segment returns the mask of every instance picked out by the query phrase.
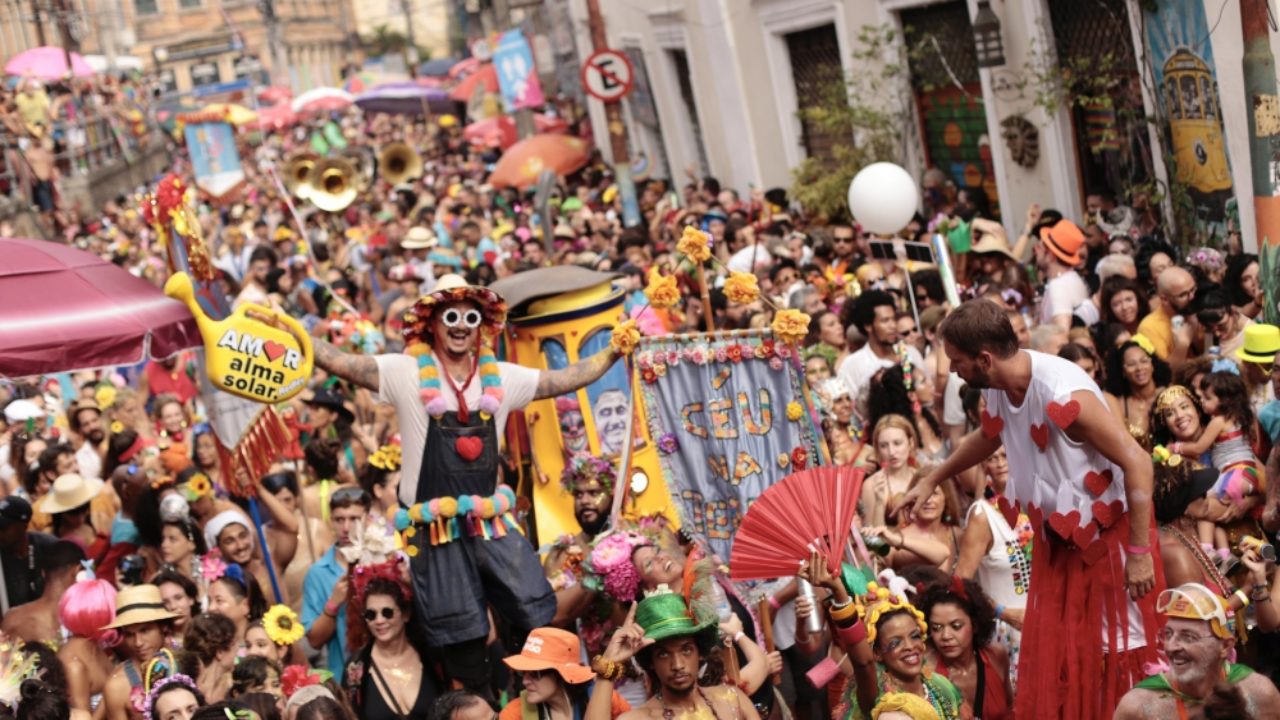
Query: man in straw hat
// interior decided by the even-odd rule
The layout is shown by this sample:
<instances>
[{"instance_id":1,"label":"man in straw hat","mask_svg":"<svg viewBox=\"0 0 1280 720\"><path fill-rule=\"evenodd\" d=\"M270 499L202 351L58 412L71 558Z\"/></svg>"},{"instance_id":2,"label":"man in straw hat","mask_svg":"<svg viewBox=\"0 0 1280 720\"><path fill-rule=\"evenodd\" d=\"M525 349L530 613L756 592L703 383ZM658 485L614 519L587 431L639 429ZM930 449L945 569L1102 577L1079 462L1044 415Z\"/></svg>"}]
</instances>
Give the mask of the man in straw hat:
<instances>
[{"instance_id":1,"label":"man in straw hat","mask_svg":"<svg viewBox=\"0 0 1280 720\"><path fill-rule=\"evenodd\" d=\"M599 379L618 358L611 348L561 370L540 370L496 361L493 350L506 320L506 306L500 297L488 288L468 285L458 274L441 277L432 292L419 299L404 315L405 354L371 356L349 355L320 340L315 343L317 365L330 373L378 393L396 407L402 436L403 458L400 498L409 509L398 514L395 524L402 529L417 526L410 553L416 601L430 641L444 650L446 673L469 687L487 692L489 681L485 643L489 629L486 607L489 603L516 629L529 629L552 624L557 602L531 545L516 532L514 491L498 484L499 446L508 414L537 399L561 396Z\"/></svg>"},{"instance_id":2,"label":"man in straw hat","mask_svg":"<svg viewBox=\"0 0 1280 720\"><path fill-rule=\"evenodd\" d=\"M159 588L151 583L124 588L116 596L116 619L102 629L117 629L122 639L119 648L125 659L114 671L104 687L103 696L107 720L136 720L141 717L141 712L133 706L131 695L139 688L145 694L150 661L163 651L176 614L166 610Z\"/></svg>"},{"instance_id":3,"label":"man in straw hat","mask_svg":"<svg viewBox=\"0 0 1280 720\"><path fill-rule=\"evenodd\" d=\"M1202 718L1206 716L1205 705L1211 702L1221 708L1236 708L1221 717L1280 718L1280 693L1269 679L1245 666L1232 662L1236 641L1228 619L1229 603L1201 583L1188 583L1165 591L1158 597L1157 610L1165 617L1166 625L1160 636L1168 668L1141 681L1122 698L1114 717L1118 720L1145 718Z\"/></svg>"},{"instance_id":4,"label":"man in straw hat","mask_svg":"<svg viewBox=\"0 0 1280 720\"><path fill-rule=\"evenodd\" d=\"M679 717L691 720L718 720L722 718L735 718L739 720L759 720L759 714L747 695L736 686L723 684L710 687L700 687L698 682L704 660L711 656L720 634L714 619L696 621L681 595L667 591L651 595L632 605L625 622L615 633L604 653L591 660L597 680L584 720L610 720L610 693L633 656L646 674L654 696L638 708L619 716L618 720L653 720Z\"/></svg>"}]
</instances>

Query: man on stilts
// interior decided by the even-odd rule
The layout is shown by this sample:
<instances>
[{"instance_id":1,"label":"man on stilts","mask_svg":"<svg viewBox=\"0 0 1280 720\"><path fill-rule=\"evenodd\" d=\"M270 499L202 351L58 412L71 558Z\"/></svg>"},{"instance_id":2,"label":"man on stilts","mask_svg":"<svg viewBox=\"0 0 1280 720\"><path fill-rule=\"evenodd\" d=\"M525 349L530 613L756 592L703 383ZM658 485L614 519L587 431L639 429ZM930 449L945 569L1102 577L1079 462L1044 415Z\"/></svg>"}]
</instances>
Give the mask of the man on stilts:
<instances>
[{"instance_id":1,"label":"man on stilts","mask_svg":"<svg viewBox=\"0 0 1280 720\"><path fill-rule=\"evenodd\" d=\"M413 528L409 548L416 608L431 643L443 650L446 675L473 690L488 694L490 673L486 644L489 628L486 610L489 604L519 633L550 624L556 612L556 599L531 544L518 530L514 516L515 494L508 486L498 484L499 444L508 414L533 401L574 391L601 377L618 357L610 348L562 370L543 371L495 360L493 349L506 321L506 308L501 298L489 288L468 285L459 275L446 275L404 314L405 353L370 356L348 355L321 341L316 341L316 364L328 372L375 391L396 407L403 445L403 470L399 497L409 507L396 515L398 529Z\"/></svg>"},{"instance_id":2,"label":"man on stilts","mask_svg":"<svg viewBox=\"0 0 1280 720\"><path fill-rule=\"evenodd\" d=\"M1075 363L1037 352L1019 350L1017 338L1002 308L981 298L962 304L938 327L954 371L970 386L982 389L986 405L979 428L965 438L953 454L890 509L909 513L926 499L940 481L984 460L1003 444L1009 457L1010 481L997 506L1012 519L1020 508L1031 518L1036 534L1031 583L1018 674L1017 717L1033 718L1110 719L1122 695L1146 675L1143 664L1155 661L1159 621L1152 602L1165 583L1159 561L1152 553L1156 540L1151 497L1153 477L1152 461L1103 402L1103 395L1095 383Z\"/></svg>"}]
</instances>

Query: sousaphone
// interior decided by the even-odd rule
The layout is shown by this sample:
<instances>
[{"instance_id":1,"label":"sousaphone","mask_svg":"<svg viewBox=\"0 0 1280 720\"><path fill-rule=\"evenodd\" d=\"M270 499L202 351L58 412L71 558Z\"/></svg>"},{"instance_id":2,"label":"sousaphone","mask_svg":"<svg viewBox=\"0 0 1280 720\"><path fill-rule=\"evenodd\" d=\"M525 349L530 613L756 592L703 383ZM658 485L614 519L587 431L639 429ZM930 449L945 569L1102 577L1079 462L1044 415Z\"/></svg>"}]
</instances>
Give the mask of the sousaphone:
<instances>
[{"instance_id":1,"label":"sousaphone","mask_svg":"<svg viewBox=\"0 0 1280 720\"><path fill-rule=\"evenodd\" d=\"M320 156L313 152L307 151L302 151L290 157L281 174L281 178L288 192L293 196L302 199L306 199L311 189L307 182L316 163L320 160Z\"/></svg>"},{"instance_id":2,"label":"sousaphone","mask_svg":"<svg viewBox=\"0 0 1280 720\"><path fill-rule=\"evenodd\" d=\"M423 171L423 162L419 154L408 145L401 142L395 142L384 146L379 153L377 165L380 176L393 186L421 176Z\"/></svg>"},{"instance_id":3,"label":"sousaphone","mask_svg":"<svg viewBox=\"0 0 1280 720\"><path fill-rule=\"evenodd\" d=\"M377 155L370 146L360 145L350 145L339 153L340 157L352 163L357 169L356 187L358 193L367 192L374 182L377 172Z\"/></svg>"},{"instance_id":4,"label":"sousaphone","mask_svg":"<svg viewBox=\"0 0 1280 720\"><path fill-rule=\"evenodd\" d=\"M358 194L357 185L358 173L355 167L345 159L336 157L322 159L316 162L306 182L310 187L308 198L316 207L327 212L341 212L355 200Z\"/></svg>"}]
</instances>

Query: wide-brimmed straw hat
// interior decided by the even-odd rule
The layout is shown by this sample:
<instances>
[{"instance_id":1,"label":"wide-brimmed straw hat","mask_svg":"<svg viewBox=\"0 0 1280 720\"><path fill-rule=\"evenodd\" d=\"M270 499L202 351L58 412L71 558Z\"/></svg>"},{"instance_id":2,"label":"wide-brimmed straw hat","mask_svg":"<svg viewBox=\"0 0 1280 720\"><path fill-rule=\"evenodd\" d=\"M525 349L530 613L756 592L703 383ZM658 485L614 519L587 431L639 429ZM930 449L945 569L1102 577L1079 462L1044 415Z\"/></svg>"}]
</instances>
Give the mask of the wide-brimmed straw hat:
<instances>
[{"instance_id":1,"label":"wide-brimmed straw hat","mask_svg":"<svg viewBox=\"0 0 1280 720\"><path fill-rule=\"evenodd\" d=\"M37 508L40 512L51 515L75 510L91 502L101 491L104 485L102 480L86 478L74 473L69 473L56 478L49 493L38 501Z\"/></svg>"},{"instance_id":2,"label":"wide-brimmed straw hat","mask_svg":"<svg viewBox=\"0 0 1280 720\"><path fill-rule=\"evenodd\" d=\"M970 252L974 254L984 254L991 253L1000 254L1016 262L1019 260L1012 252L1006 238L999 234L988 232L980 235L978 241L971 247Z\"/></svg>"},{"instance_id":3,"label":"wide-brimmed straw hat","mask_svg":"<svg viewBox=\"0 0 1280 720\"><path fill-rule=\"evenodd\" d=\"M114 621L102 629L111 629L140 624L174 619L179 616L165 609L160 590L156 585L144 584L124 588L116 594L116 616Z\"/></svg>"},{"instance_id":4,"label":"wide-brimmed straw hat","mask_svg":"<svg viewBox=\"0 0 1280 720\"><path fill-rule=\"evenodd\" d=\"M580 640L576 635L560 629L548 627L542 627L531 631L520 653L503 659L505 665L518 672L525 672L547 670L554 670L569 684L581 684L594 679L595 673L580 662L581 655Z\"/></svg>"},{"instance_id":5,"label":"wide-brimmed straw hat","mask_svg":"<svg viewBox=\"0 0 1280 720\"><path fill-rule=\"evenodd\" d=\"M419 226L414 226L409 229L405 237L401 242L401 248L412 250L434 248L438 243L438 239L432 231L425 227Z\"/></svg>"}]
</instances>

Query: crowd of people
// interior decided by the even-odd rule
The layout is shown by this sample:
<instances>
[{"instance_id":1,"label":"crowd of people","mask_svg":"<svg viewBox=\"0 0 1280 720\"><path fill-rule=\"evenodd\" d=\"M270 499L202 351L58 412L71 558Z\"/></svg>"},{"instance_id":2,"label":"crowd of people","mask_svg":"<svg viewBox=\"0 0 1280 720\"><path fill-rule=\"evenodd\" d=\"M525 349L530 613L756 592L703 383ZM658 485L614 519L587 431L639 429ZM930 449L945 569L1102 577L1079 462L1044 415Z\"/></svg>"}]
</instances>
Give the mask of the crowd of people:
<instances>
[{"instance_id":1,"label":"crowd of people","mask_svg":"<svg viewBox=\"0 0 1280 720\"><path fill-rule=\"evenodd\" d=\"M1258 258L1238 249L1180 248L1153 208L1136 210L1099 191L1084 208L1028 209L1022 234L1011 243L981 192L926 177L925 207L901 235L912 241L945 226L954 243L955 294L936 265L893 260L852 220L809 217L779 189L741 194L709 177L639 182L643 224L624 228L616 178L598 157L561 183L545 211L525 192L485 184L499 149L468 146L455 122L351 112L335 119L354 146L406 142L425 158L422 177L397 187L377 180L342 212L304 211L298 228L272 172L308 141L306 129L242 148L249 182L239 202L195 209L220 290L232 304L259 303L300 319L314 337L316 370L304 393L280 407L291 441L262 477L238 479L210 426L194 353L118 368L8 380L0 385L0 575L6 712L22 719L188 720L209 718L523 720L830 718L1280 717L1273 648L1280 612L1272 533L1280 526L1280 402L1280 328L1266 324ZM516 495L505 430L509 413L589 385L629 352L624 341L562 369L540 370L496 358L507 309L491 282L552 264L614 272L646 334L765 328L786 308L809 316L798 358L833 462L863 478L856 526L872 556L855 565L814 553L792 578L737 584L702 539L664 518L612 516L620 460L568 447L561 483L579 530L539 549L531 541L529 499ZM71 231L77 244L163 287L166 248L135 197L120 197ZM689 231L710 239L705 271L666 275ZM652 287L673 277L681 291L672 308L641 314ZM744 276L762 297L743 297Z\"/></svg>"}]
</instances>

